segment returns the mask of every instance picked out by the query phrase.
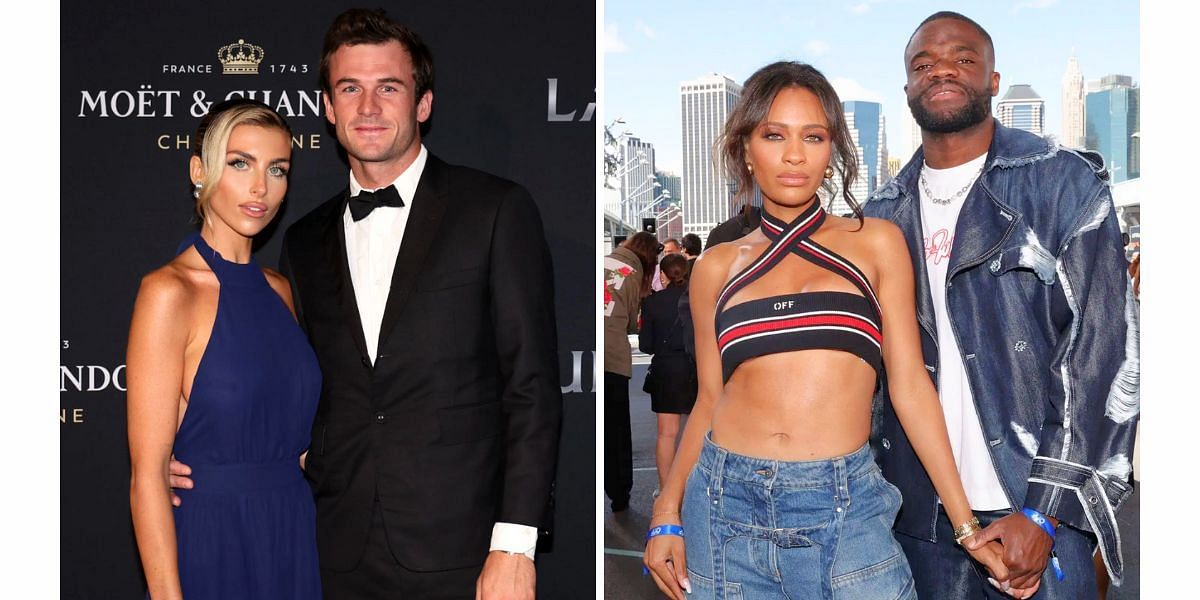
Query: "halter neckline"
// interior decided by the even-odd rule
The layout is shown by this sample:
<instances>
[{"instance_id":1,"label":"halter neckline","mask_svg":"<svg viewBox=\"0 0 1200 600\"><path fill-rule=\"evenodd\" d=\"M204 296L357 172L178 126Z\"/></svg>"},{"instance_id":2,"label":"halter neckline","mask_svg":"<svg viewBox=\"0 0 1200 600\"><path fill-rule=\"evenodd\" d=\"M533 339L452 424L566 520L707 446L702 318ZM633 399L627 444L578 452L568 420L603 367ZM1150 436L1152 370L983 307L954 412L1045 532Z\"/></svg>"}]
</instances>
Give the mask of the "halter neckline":
<instances>
[{"instance_id":1,"label":"halter neckline","mask_svg":"<svg viewBox=\"0 0 1200 600\"><path fill-rule=\"evenodd\" d=\"M256 285L261 282L265 282L265 276L252 254L248 263L240 263L229 261L207 243L198 232L194 232L180 245L179 254L194 246L201 257L222 283L232 283Z\"/></svg>"},{"instance_id":2,"label":"halter neckline","mask_svg":"<svg viewBox=\"0 0 1200 600\"><path fill-rule=\"evenodd\" d=\"M789 231L796 225L809 220L814 222L805 224L802 237L807 238L817 231L823 223L827 214L817 199L813 199L808 206L794 219L789 223L770 215L765 209L761 211L760 230L773 242L777 241L784 232Z\"/></svg>"}]
</instances>

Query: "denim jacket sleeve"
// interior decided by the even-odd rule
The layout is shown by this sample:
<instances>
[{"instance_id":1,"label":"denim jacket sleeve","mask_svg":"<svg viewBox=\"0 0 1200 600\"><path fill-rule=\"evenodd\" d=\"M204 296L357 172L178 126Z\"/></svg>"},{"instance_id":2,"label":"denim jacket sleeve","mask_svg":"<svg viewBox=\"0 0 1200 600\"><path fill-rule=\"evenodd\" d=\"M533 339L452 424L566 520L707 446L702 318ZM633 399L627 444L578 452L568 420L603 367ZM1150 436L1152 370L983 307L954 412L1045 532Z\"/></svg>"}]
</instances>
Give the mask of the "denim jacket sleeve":
<instances>
[{"instance_id":1,"label":"denim jacket sleeve","mask_svg":"<svg viewBox=\"0 0 1200 600\"><path fill-rule=\"evenodd\" d=\"M1132 450L1140 400L1137 305L1130 285L1114 206L1108 184L1098 177L1085 198L1089 198L1063 238L1056 259L1057 281L1052 302L1063 318L1050 369L1052 382L1037 456L1033 459L1024 505L1057 518L1061 523L1096 534L1113 582L1119 583L1122 573L1119 533L1114 514L1131 492Z\"/></svg>"}]
</instances>

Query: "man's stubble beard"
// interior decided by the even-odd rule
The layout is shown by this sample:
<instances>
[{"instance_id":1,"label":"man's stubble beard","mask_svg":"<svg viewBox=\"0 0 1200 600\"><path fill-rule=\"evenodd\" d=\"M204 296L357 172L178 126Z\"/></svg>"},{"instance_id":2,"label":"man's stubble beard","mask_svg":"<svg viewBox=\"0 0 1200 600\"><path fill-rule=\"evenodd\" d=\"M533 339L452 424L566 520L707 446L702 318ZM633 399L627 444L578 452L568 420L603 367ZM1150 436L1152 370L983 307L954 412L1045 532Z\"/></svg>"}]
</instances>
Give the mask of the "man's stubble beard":
<instances>
[{"instance_id":1,"label":"man's stubble beard","mask_svg":"<svg viewBox=\"0 0 1200 600\"><path fill-rule=\"evenodd\" d=\"M907 103L911 110L913 118L923 131L945 134L961 131L977 124L990 117L990 95L964 86L960 85L968 100L964 106L948 114L938 114L928 110L921 104L921 98L923 94L908 98Z\"/></svg>"}]
</instances>

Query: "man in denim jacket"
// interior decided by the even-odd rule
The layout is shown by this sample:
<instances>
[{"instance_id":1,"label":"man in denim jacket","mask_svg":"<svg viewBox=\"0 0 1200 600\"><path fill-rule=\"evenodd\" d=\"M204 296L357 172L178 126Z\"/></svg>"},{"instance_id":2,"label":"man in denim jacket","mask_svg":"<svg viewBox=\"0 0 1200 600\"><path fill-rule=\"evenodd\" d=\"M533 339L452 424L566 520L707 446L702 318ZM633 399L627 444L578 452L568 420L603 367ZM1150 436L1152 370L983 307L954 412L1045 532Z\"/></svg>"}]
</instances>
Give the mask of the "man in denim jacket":
<instances>
[{"instance_id":1,"label":"man in denim jacket","mask_svg":"<svg viewBox=\"0 0 1200 600\"><path fill-rule=\"evenodd\" d=\"M1000 89L990 36L975 22L954 12L932 14L914 33L905 51L908 102L922 131L923 145L892 182L879 189L865 206L866 215L890 220L902 228L912 254L923 355L941 398L964 487L985 530L971 543L997 538L1004 546L1007 577L987 585L988 573L959 548L933 488L891 408L887 385L880 385L872 441L885 476L903 492L903 505L894 527L908 557L921 598L1027 597L1040 587L1039 598L1097 598L1092 556L1097 543L1114 584L1122 578L1121 543L1114 514L1129 495L1132 448L1140 401L1137 315L1104 161L1095 153L1067 149L1027 132L1006 128L991 118L990 100ZM930 225L941 217L942 230Z\"/></svg>"}]
</instances>

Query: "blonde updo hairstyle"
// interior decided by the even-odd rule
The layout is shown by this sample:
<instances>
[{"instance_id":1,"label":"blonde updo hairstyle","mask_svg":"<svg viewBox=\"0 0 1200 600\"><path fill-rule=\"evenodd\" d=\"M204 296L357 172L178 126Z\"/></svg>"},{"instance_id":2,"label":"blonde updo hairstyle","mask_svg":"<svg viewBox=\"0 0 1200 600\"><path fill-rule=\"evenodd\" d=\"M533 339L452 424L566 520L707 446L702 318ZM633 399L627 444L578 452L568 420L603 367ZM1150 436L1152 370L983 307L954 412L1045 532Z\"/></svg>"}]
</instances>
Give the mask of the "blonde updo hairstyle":
<instances>
[{"instance_id":1,"label":"blonde updo hairstyle","mask_svg":"<svg viewBox=\"0 0 1200 600\"><path fill-rule=\"evenodd\" d=\"M199 157L203 175L195 202L196 216L202 224L208 222L211 200L224 171L229 140L234 129L241 124L278 129L287 135L290 143L292 132L286 121L274 110L260 101L240 98L222 102L211 107L210 111L200 120L195 139L193 155Z\"/></svg>"}]
</instances>

